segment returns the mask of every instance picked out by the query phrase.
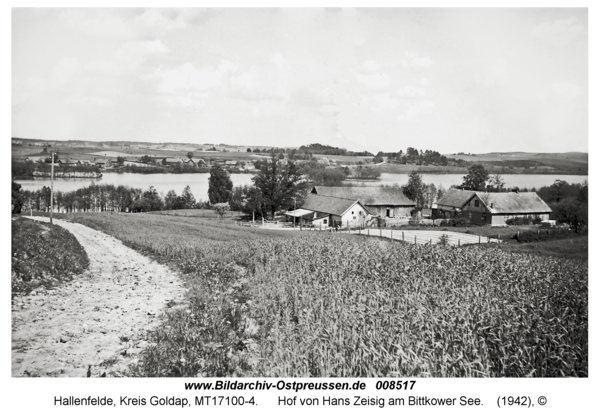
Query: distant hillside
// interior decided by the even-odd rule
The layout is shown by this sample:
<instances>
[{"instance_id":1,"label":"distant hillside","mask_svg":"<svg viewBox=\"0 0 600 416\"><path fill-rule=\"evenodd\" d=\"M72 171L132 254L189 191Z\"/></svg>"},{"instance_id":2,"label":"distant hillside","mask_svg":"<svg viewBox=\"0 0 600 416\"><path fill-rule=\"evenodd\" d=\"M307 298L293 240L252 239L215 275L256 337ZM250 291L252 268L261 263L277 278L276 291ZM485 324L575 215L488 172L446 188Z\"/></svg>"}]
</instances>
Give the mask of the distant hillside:
<instances>
[{"instance_id":1,"label":"distant hillside","mask_svg":"<svg viewBox=\"0 0 600 416\"><path fill-rule=\"evenodd\" d=\"M578 152L554 153L503 152L494 152L496 153L474 154L450 154L446 155L448 158L461 159L467 162L478 162L495 171L501 170L505 173L517 173L510 170L528 170L537 173L562 173L579 174L583 175L588 174L588 153Z\"/></svg>"}]
</instances>

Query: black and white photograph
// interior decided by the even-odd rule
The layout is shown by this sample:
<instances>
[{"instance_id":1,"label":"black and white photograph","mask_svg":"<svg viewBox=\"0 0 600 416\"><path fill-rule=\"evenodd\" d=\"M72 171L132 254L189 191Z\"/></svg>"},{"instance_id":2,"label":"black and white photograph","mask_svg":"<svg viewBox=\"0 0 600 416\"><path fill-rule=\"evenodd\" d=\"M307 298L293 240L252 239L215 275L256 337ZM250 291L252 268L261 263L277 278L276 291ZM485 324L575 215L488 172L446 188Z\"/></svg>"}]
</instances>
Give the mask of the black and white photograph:
<instances>
[{"instance_id":1,"label":"black and white photograph","mask_svg":"<svg viewBox=\"0 0 600 416\"><path fill-rule=\"evenodd\" d=\"M56 391L48 381L44 407L54 412L104 408L111 412L190 408L184 412L279 410L360 412L424 410L482 414L497 408L534 407L539 411L566 410L570 392L560 397L540 390L546 380L588 379L590 372L588 179L592 169L589 157L589 7L576 4L550 7L247 7L11 7L10 12L10 110L11 158L10 383L30 378L77 380ZM157 387L138 394L132 381L107 394L102 388L130 379L152 379ZM496 381L503 391L474 390ZM450 390L450 384L464 382L472 389ZM511 382L536 390L508 390ZM162 384L175 392L160 394ZM438 381L428 394L429 379Z\"/></svg>"}]
</instances>

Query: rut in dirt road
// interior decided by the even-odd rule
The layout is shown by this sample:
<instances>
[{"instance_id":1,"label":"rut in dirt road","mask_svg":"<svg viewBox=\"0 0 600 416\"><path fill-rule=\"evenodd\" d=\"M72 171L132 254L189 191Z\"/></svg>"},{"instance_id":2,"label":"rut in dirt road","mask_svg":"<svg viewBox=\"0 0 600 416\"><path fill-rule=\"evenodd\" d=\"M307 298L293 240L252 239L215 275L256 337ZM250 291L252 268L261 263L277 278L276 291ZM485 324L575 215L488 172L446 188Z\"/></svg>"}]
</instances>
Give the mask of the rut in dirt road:
<instances>
[{"instance_id":1,"label":"rut in dirt road","mask_svg":"<svg viewBox=\"0 0 600 416\"><path fill-rule=\"evenodd\" d=\"M56 224L62 226L74 235L88 254L90 265L89 269L66 285L48 290L41 288L28 295L15 297L12 306L12 376L71 377L86 377L89 371L92 378L106 373L109 377L122 375L127 366L137 360L137 354L149 344L144 338L147 330L158 323L158 315L169 306L182 303L185 291L176 273L127 247L118 240L103 233L79 224L55 220ZM35 217L34 219L48 222L48 218Z\"/></svg>"}]
</instances>

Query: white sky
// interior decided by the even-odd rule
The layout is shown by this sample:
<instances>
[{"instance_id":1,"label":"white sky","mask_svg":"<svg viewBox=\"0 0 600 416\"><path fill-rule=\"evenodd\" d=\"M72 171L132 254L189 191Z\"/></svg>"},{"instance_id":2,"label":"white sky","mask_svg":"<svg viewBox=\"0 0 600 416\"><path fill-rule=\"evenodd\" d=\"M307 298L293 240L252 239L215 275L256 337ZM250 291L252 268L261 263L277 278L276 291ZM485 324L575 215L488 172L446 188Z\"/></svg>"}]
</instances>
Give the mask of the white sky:
<instances>
[{"instance_id":1,"label":"white sky","mask_svg":"<svg viewBox=\"0 0 600 416\"><path fill-rule=\"evenodd\" d=\"M43 139L118 140L293 146L317 142L354 150L397 151L409 146L443 152L536 151L545 152L588 151L588 16L586 8L510 9L124 9L37 9L12 9L12 136Z\"/></svg>"}]
</instances>

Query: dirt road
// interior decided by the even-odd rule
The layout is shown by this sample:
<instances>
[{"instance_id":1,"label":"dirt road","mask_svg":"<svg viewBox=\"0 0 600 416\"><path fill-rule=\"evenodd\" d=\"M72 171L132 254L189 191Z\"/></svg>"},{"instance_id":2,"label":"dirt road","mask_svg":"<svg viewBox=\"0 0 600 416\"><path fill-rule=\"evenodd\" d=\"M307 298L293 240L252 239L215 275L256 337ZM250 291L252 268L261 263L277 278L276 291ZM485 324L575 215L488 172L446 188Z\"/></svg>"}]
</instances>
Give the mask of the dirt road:
<instances>
[{"instance_id":1,"label":"dirt road","mask_svg":"<svg viewBox=\"0 0 600 416\"><path fill-rule=\"evenodd\" d=\"M12 376L71 377L86 377L89 369L92 377L105 376L119 376L130 363L135 362L141 349L149 344L144 338L146 331L158 322L158 316L167 307L182 303L184 292L180 279L174 272L125 246L118 240L80 224L54 220L55 224L62 226L71 232L86 250L90 261L90 268L68 284L50 290L40 289L26 296L16 297L12 305ZM47 222L48 218L34 217L34 219Z\"/></svg>"}]
</instances>

